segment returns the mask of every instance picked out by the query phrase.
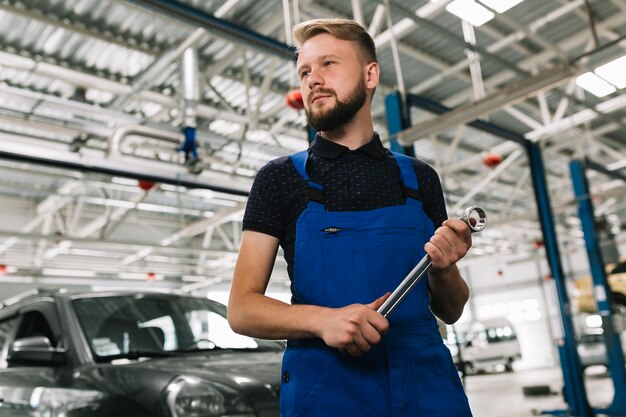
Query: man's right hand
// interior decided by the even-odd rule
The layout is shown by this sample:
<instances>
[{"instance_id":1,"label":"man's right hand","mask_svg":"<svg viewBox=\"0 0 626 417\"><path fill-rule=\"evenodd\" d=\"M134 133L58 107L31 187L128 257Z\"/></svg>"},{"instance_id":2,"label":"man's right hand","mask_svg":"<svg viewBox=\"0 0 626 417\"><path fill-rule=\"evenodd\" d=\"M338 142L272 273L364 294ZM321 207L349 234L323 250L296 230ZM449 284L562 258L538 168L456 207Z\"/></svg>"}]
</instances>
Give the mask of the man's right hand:
<instances>
[{"instance_id":1,"label":"man's right hand","mask_svg":"<svg viewBox=\"0 0 626 417\"><path fill-rule=\"evenodd\" d=\"M369 351L373 345L379 343L383 335L387 332L389 325L388 320L376 311L391 294L388 293L369 304L355 304L340 308L327 310L320 318L321 322L321 337L327 345L347 352L352 356L360 356Z\"/></svg>"}]
</instances>

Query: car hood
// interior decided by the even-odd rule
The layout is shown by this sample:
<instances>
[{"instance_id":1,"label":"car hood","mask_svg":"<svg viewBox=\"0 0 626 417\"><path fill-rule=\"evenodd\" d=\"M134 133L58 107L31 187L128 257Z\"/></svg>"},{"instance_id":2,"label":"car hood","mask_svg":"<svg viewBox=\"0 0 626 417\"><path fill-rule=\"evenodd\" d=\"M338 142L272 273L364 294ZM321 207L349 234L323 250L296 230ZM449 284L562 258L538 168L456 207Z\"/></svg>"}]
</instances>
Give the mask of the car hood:
<instances>
[{"instance_id":1,"label":"car hood","mask_svg":"<svg viewBox=\"0 0 626 417\"><path fill-rule=\"evenodd\" d=\"M264 352L226 351L192 352L171 357L124 361L119 360L114 363L103 364L82 373L84 381L91 381L90 386L112 393L126 395L131 391L135 400L143 404L152 404L155 413L162 399L161 394L168 384L178 376L192 376L200 378L211 383L228 386L246 397L254 407L258 416L277 416L282 351Z\"/></svg>"},{"instance_id":2,"label":"car hood","mask_svg":"<svg viewBox=\"0 0 626 417\"><path fill-rule=\"evenodd\" d=\"M136 362L133 366L152 369L173 374L191 375L223 383L230 386L239 386L243 384L267 384L276 385L280 380L280 369L282 357L282 352L263 352L221 351L219 352L193 352L174 357Z\"/></svg>"},{"instance_id":3,"label":"car hood","mask_svg":"<svg viewBox=\"0 0 626 417\"><path fill-rule=\"evenodd\" d=\"M107 373L124 374L132 373L146 375L152 375L161 380L170 380L180 375L194 376L205 380L219 383L241 391L269 390L277 395L280 382L282 351L260 352L229 350L219 351L192 352L166 358L157 358L131 361L105 365Z\"/></svg>"}]
</instances>

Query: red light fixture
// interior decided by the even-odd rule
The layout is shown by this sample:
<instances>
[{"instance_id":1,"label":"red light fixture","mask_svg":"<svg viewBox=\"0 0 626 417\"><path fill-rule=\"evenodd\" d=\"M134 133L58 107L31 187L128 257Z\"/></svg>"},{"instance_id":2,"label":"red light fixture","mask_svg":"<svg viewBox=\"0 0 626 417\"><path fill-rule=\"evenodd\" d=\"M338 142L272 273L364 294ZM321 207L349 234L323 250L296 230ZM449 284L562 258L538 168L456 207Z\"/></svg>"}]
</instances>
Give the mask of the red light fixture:
<instances>
[{"instance_id":1,"label":"red light fixture","mask_svg":"<svg viewBox=\"0 0 626 417\"><path fill-rule=\"evenodd\" d=\"M152 272L148 272L147 271L146 278L148 281L152 281L155 280L156 276L156 274Z\"/></svg>"},{"instance_id":2,"label":"red light fixture","mask_svg":"<svg viewBox=\"0 0 626 417\"><path fill-rule=\"evenodd\" d=\"M294 89L287 93L286 98L285 96L286 101L286 104L290 107L296 110L300 110L304 108L303 99L301 92L299 89Z\"/></svg>"},{"instance_id":3,"label":"red light fixture","mask_svg":"<svg viewBox=\"0 0 626 417\"><path fill-rule=\"evenodd\" d=\"M8 272L8 266L5 264L0 264L0 276L2 275L6 275Z\"/></svg>"},{"instance_id":4,"label":"red light fixture","mask_svg":"<svg viewBox=\"0 0 626 417\"><path fill-rule=\"evenodd\" d=\"M496 167L502 162L503 158L501 154L493 153L489 153L484 156L482 161L485 166L489 168L494 168Z\"/></svg>"},{"instance_id":5,"label":"red light fixture","mask_svg":"<svg viewBox=\"0 0 626 417\"><path fill-rule=\"evenodd\" d=\"M148 191L154 187L155 183L154 181L147 180L143 179L139 179L138 182L138 187L142 190L147 192Z\"/></svg>"}]
</instances>

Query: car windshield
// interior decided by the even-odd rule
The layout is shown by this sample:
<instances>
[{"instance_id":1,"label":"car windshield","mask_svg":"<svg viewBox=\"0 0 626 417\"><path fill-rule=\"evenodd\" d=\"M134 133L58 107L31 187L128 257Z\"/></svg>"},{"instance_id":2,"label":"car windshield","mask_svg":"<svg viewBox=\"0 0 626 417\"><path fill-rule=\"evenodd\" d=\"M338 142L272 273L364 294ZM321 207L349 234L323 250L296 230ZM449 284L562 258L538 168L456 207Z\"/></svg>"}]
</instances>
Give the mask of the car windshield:
<instances>
[{"instance_id":1,"label":"car windshield","mask_svg":"<svg viewBox=\"0 0 626 417\"><path fill-rule=\"evenodd\" d=\"M279 350L283 347L279 342L256 339L234 333L226 320L226 306L210 300L191 297L141 294L143 295L108 296L75 299L72 303L84 333L96 360L108 360L118 358L159 357L198 351L235 350Z\"/></svg>"},{"instance_id":2,"label":"car windshield","mask_svg":"<svg viewBox=\"0 0 626 417\"><path fill-rule=\"evenodd\" d=\"M584 334L580 336L580 338L579 343L584 344L590 344L603 343L603 335L601 334Z\"/></svg>"}]
</instances>

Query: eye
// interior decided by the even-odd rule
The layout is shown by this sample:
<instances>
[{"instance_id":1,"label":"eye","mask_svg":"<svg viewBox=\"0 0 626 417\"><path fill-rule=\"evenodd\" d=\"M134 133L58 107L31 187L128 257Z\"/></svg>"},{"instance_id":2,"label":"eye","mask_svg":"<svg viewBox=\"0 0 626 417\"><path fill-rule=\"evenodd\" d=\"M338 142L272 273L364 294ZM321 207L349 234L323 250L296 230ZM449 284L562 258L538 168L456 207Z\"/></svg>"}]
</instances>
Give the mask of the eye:
<instances>
[{"instance_id":1,"label":"eye","mask_svg":"<svg viewBox=\"0 0 626 417\"><path fill-rule=\"evenodd\" d=\"M323 65L326 66L330 65L335 63L335 61L333 61L327 60L326 62L325 60Z\"/></svg>"},{"instance_id":2,"label":"eye","mask_svg":"<svg viewBox=\"0 0 626 417\"><path fill-rule=\"evenodd\" d=\"M310 74L310 70L305 70L301 71L299 75L300 79L302 79L309 75Z\"/></svg>"}]
</instances>

